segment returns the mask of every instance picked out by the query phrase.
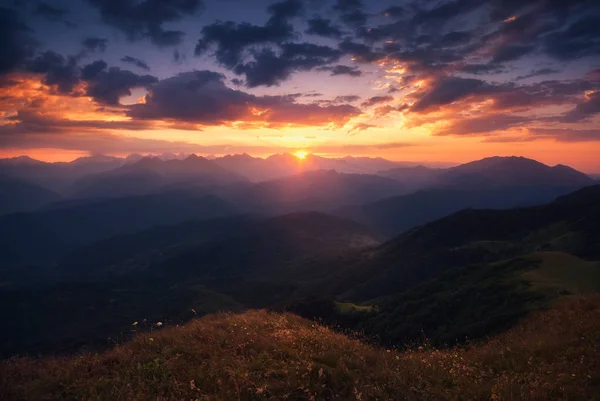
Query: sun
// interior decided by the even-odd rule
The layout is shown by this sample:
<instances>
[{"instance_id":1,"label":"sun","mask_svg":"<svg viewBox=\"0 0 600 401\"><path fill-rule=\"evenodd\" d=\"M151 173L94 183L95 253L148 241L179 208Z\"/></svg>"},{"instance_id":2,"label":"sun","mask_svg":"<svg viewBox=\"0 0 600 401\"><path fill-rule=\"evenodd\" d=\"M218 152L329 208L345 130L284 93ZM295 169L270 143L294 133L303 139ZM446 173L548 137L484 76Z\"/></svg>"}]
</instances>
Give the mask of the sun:
<instances>
[{"instance_id":1,"label":"sun","mask_svg":"<svg viewBox=\"0 0 600 401\"><path fill-rule=\"evenodd\" d=\"M307 151L301 150L300 151L296 151L294 154L298 159L303 160L307 157L309 153Z\"/></svg>"}]
</instances>

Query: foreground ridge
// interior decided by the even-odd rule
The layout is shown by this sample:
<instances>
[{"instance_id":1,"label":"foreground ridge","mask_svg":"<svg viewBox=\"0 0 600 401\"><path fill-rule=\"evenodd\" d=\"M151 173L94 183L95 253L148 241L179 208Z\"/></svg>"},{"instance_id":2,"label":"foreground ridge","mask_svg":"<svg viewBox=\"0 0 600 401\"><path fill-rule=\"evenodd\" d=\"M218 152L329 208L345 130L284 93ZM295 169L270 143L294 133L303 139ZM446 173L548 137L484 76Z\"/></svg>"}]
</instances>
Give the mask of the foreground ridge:
<instances>
[{"instance_id":1,"label":"foreground ridge","mask_svg":"<svg viewBox=\"0 0 600 401\"><path fill-rule=\"evenodd\" d=\"M110 400L199 399L215 400L306 399L482 399L592 399L600 390L600 363L596 357L600 347L600 295L565 299L550 310L532 315L515 328L485 343L447 350L436 350L426 346L403 352L376 348L291 314L278 314L262 310L236 314L209 315L179 328L168 328L159 332L140 334L132 341L102 354L84 354L72 357L54 357L42 359L15 358L0 363L0 399L97 399Z\"/></svg>"}]
</instances>

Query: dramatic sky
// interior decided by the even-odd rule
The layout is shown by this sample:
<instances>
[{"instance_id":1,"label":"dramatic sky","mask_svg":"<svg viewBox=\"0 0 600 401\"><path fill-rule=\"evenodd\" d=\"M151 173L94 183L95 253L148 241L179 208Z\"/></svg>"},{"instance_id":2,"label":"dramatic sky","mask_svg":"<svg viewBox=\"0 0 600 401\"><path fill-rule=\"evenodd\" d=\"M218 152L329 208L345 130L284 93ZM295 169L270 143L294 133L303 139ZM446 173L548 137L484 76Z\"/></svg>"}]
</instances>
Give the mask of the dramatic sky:
<instances>
[{"instance_id":1,"label":"dramatic sky","mask_svg":"<svg viewBox=\"0 0 600 401\"><path fill-rule=\"evenodd\" d=\"M550 164L567 163L588 172L600 172L600 2L571 0L280 0L0 0L0 157L26 154L46 160L67 160L89 153L115 154L177 152L219 155L246 152L259 156L301 149L328 156L358 155L386 157L393 160L461 162L492 155L524 155Z\"/></svg>"}]
</instances>

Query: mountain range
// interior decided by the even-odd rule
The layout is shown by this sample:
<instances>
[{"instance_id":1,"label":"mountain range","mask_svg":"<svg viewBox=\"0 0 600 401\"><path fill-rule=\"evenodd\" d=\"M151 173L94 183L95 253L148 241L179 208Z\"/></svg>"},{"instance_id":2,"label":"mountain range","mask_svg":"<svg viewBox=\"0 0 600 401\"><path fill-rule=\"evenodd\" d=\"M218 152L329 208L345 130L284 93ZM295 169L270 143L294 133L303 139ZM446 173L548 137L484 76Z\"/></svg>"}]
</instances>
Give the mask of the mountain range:
<instances>
[{"instance_id":1,"label":"mountain range","mask_svg":"<svg viewBox=\"0 0 600 401\"><path fill-rule=\"evenodd\" d=\"M167 155L163 158L131 156L128 160L95 156L64 164L44 163L25 158L0 161L3 178L0 224L0 319L9 325L0 335L0 354L66 352L87 347L105 347L107 337L129 339L131 322L143 320L183 323L199 314L259 308L286 310L370 335L389 346L418 340L424 331L435 344L458 343L504 331L532 310L540 309L567 293L595 292L600 254L600 190L593 179L567 166L548 166L527 158L488 158L451 168L397 165L378 159L329 159L308 155L304 159L284 154L260 160L246 155L210 159L192 155ZM60 184L60 191L47 190L41 184ZM261 171L263 181L254 182Z\"/></svg>"}]
</instances>

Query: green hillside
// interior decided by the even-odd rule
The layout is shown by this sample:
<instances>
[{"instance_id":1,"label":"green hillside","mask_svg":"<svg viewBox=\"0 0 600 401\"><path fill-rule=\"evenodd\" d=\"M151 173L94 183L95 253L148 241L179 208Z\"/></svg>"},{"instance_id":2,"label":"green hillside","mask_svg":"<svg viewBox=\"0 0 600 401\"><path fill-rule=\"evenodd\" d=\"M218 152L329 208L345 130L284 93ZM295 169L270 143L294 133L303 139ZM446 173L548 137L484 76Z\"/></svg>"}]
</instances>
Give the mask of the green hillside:
<instances>
[{"instance_id":1,"label":"green hillside","mask_svg":"<svg viewBox=\"0 0 600 401\"><path fill-rule=\"evenodd\" d=\"M600 263L585 261L569 254L557 252L539 252L484 265L475 265L452 271L412 289L381 301L376 312L367 316L358 323L358 327L370 335L375 335L387 344L398 344L428 341L437 345L451 344L478 339L506 330L532 311L547 308L558 299L571 294L600 292Z\"/></svg>"}]
</instances>

